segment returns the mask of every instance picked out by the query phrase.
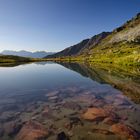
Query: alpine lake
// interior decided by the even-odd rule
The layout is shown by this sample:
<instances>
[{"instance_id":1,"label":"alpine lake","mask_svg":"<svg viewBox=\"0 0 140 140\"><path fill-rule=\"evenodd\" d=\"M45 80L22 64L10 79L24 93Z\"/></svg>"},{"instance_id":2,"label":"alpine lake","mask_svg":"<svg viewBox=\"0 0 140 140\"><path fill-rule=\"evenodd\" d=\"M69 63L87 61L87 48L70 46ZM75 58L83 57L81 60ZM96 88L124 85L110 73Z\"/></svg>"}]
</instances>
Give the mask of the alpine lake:
<instances>
[{"instance_id":1,"label":"alpine lake","mask_svg":"<svg viewBox=\"0 0 140 140\"><path fill-rule=\"evenodd\" d=\"M71 63L62 62L58 63L52 62L37 62L37 63L5 65L0 66L0 140L139 140L140 138L140 67L133 67L123 68L106 65L100 65L80 63L75 62Z\"/></svg>"}]
</instances>

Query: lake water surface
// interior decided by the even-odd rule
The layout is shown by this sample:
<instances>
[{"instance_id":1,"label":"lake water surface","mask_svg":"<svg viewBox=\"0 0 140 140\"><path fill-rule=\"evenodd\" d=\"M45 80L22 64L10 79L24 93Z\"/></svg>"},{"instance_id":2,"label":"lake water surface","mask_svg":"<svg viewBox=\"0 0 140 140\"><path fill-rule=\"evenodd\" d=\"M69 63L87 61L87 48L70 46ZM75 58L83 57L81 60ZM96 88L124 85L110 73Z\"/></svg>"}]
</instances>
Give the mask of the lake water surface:
<instances>
[{"instance_id":1,"label":"lake water surface","mask_svg":"<svg viewBox=\"0 0 140 140\"><path fill-rule=\"evenodd\" d=\"M25 64L11 67L0 67L0 140L69 140L127 140L127 139L131 140L140 139L140 83L139 70L135 73L129 73L110 69L108 70L88 65L73 63L63 63L59 64L50 62L42 62L40 63ZM30 136L26 135L29 130ZM44 129L47 133L43 133Z\"/></svg>"}]
</instances>

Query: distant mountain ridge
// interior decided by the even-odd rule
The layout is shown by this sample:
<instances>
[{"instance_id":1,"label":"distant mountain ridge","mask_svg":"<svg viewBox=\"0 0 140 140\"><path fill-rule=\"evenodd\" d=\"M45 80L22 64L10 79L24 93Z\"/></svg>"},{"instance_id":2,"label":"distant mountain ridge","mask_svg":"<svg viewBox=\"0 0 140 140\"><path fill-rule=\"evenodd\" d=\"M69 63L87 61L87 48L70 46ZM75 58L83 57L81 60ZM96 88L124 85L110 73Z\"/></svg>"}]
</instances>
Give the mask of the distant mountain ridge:
<instances>
[{"instance_id":1,"label":"distant mountain ridge","mask_svg":"<svg viewBox=\"0 0 140 140\"><path fill-rule=\"evenodd\" d=\"M9 55L20 56L25 57L38 58L42 58L48 55L54 54L52 53L54 52L49 52L41 51L31 52L23 50L19 51L5 50L0 53L4 55Z\"/></svg>"},{"instance_id":2,"label":"distant mountain ridge","mask_svg":"<svg viewBox=\"0 0 140 140\"><path fill-rule=\"evenodd\" d=\"M57 57L68 56L77 55L84 46L88 43L89 39L86 39L77 44L67 48L59 52L52 55L49 55L45 57L47 58Z\"/></svg>"},{"instance_id":3,"label":"distant mountain ridge","mask_svg":"<svg viewBox=\"0 0 140 140\"><path fill-rule=\"evenodd\" d=\"M84 50L88 50L90 47L90 46L94 44L94 45L98 45L96 44L101 43L99 42L111 33L109 32L103 32L99 34L92 37L93 38L87 39L86 39L75 45L69 47L63 50L52 55L49 55L45 57L48 58L53 58L58 57L69 56L73 56L81 54Z\"/></svg>"}]
</instances>

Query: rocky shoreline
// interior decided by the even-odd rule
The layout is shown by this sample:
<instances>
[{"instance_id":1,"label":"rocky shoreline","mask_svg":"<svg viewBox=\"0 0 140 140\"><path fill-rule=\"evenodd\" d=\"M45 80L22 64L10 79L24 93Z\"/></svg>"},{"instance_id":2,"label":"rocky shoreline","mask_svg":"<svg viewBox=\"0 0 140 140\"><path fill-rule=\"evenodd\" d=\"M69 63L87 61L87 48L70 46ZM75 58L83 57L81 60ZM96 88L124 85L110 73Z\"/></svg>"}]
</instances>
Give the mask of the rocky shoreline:
<instances>
[{"instance_id":1,"label":"rocky shoreline","mask_svg":"<svg viewBox=\"0 0 140 140\"><path fill-rule=\"evenodd\" d=\"M118 91L118 94L114 95L109 95L101 96L97 95L95 91L89 89L84 90L77 87L68 87L66 88L61 88L58 90L48 90L46 94L42 94L41 100L35 101L30 102L23 106L18 106L16 110L14 104L13 107L15 110L11 110L12 105L9 112L7 105L7 111L0 112L0 139L3 140L65 140L78 140L105 139L112 140L110 139L119 140L139 140L140 134L138 131L140 127L140 123L137 118L133 119L132 118L133 115L138 116L140 115L140 110L135 106L126 98Z\"/></svg>"}]
</instances>

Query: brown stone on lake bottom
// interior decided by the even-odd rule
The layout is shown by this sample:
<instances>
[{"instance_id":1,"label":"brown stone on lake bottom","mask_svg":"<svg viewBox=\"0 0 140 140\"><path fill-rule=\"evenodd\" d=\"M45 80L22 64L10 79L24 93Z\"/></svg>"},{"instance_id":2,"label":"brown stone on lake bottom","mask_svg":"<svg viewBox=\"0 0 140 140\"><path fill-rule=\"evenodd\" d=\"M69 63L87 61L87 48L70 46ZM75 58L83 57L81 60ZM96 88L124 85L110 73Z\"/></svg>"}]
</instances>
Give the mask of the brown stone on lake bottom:
<instances>
[{"instance_id":1,"label":"brown stone on lake bottom","mask_svg":"<svg viewBox=\"0 0 140 140\"><path fill-rule=\"evenodd\" d=\"M18 134L16 138L16 140L44 140L49 134L49 133L45 127L41 124L38 122L34 121L30 121L26 123L22 128Z\"/></svg>"},{"instance_id":2,"label":"brown stone on lake bottom","mask_svg":"<svg viewBox=\"0 0 140 140\"><path fill-rule=\"evenodd\" d=\"M80 110L81 108L81 106L75 102L65 102L63 105L63 107L68 109L75 110Z\"/></svg>"},{"instance_id":3,"label":"brown stone on lake bottom","mask_svg":"<svg viewBox=\"0 0 140 140\"><path fill-rule=\"evenodd\" d=\"M10 121L12 122L8 122L4 124L4 131L7 135L12 136L13 136L18 133L22 126L22 124L18 122L14 121Z\"/></svg>"},{"instance_id":4,"label":"brown stone on lake bottom","mask_svg":"<svg viewBox=\"0 0 140 140\"><path fill-rule=\"evenodd\" d=\"M103 129L92 129L92 132L101 134L108 135L112 135L115 134L107 130Z\"/></svg>"},{"instance_id":5,"label":"brown stone on lake bottom","mask_svg":"<svg viewBox=\"0 0 140 140\"><path fill-rule=\"evenodd\" d=\"M93 107L92 108L88 108L86 112L82 115L82 118L86 120L93 121L102 120L110 115L110 112L107 111L101 108L97 108Z\"/></svg>"},{"instance_id":6,"label":"brown stone on lake bottom","mask_svg":"<svg viewBox=\"0 0 140 140\"><path fill-rule=\"evenodd\" d=\"M127 125L119 123L112 125L110 129L110 131L121 136L128 138L130 140L137 140L140 136L138 132L131 127Z\"/></svg>"}]
</instances>

